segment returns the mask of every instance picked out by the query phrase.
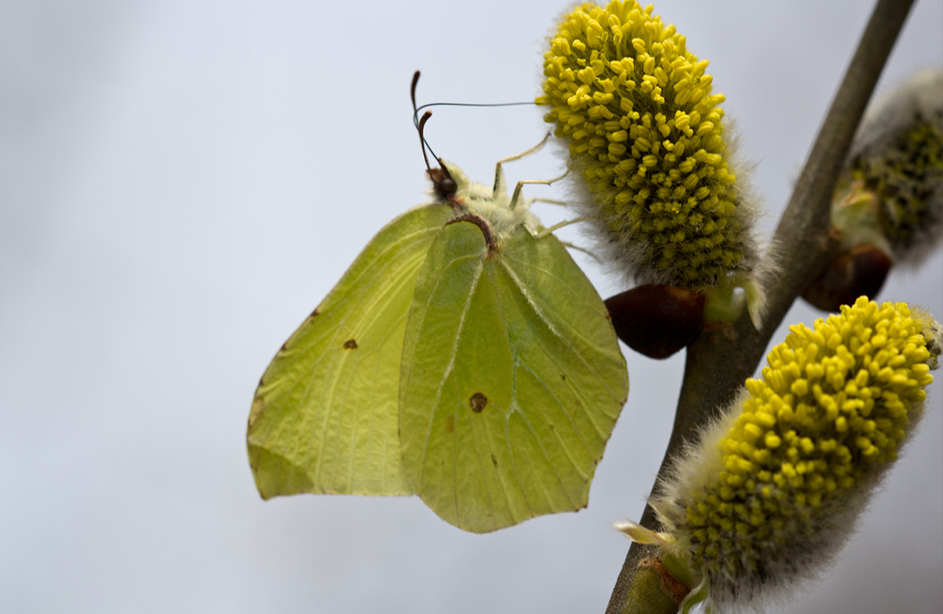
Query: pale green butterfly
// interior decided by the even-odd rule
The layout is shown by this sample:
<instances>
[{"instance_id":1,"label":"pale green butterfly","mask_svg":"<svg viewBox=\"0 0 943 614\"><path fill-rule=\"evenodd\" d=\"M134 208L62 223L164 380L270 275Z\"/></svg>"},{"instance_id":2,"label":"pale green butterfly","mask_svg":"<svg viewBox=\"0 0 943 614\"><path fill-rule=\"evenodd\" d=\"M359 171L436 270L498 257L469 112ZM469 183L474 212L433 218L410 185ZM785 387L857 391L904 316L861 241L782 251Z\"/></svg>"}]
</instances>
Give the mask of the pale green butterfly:
<instances>
[{"instance_id":1,"label":"pale green butterfly","mask_svg":"<svg viewBox=\"0 0 943 614\"><path fill-rule=\"evenodd\" d=\"M508 198L501 162L497 164L493 189L470 181L459 168L447 162L429 172L436 198L397 217L374 237L332 291L282 347L262 376L250 413L247 439L251 466L262 498L307 492L379 495L417 495L444 520L467 531L488 532L543 514L577 510L586 506L590 481L627 396L628 376L613 327L601 298L558 239L542 227L520 195L522 181Z\"/></svg>"}]
</instances>

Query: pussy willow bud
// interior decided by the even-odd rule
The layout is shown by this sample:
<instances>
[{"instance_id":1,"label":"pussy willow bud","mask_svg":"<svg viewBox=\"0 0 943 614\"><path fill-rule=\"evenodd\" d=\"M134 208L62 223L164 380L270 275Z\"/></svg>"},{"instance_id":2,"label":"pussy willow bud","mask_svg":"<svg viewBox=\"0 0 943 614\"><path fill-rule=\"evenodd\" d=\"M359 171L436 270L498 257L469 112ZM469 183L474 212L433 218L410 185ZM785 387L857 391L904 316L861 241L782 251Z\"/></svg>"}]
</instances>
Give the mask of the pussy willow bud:
<instances>
[{"instance_id":1,"label":"pussy willow bud","mask_svg":"<svg viewBox=\"0 0 943 614\"><path fill-rule=\"evenodd\" d=\"M613 326L619 338L630 347L648 357L658 359L667 358L688 345L697 337L702 328L705 297L702 293L673 286L645 284L606 299L605 304L609 312Z\"/></svg>"},{"instance_id":2,"label":"pussy willow bud","mask_svg":"<svg viewBox=\"0 0 943 614\"><path fill-rule=\"evenodd\" d=\"M833 258L821 273L802 293L802 297L812 305L825 311L836 312L840 311L841 306L851 304L862 295L873 299L881 289L893 262L885 251L870 244L857 245Z\"/></svg>"}]
</instances>

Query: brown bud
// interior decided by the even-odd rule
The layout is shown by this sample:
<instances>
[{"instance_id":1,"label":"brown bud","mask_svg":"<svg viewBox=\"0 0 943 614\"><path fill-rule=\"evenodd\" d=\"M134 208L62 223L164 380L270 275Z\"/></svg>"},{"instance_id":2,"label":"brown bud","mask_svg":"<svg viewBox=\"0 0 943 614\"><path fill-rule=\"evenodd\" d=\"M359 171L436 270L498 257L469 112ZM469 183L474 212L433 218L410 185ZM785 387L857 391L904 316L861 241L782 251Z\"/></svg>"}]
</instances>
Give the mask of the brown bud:
<instances>
[{"instance_id":1,"label":"brown bud","mask_svg":"<svg viewBox=\"0 0 943 614\"><path fill-rule=\"evenodd\" d=\"M839 312L841 305L852 305L859 296L866 296L873 300L882 287L893 261L885 252L870 244L863 244L839 255L831 260L819 276L807 287L802 296L808 303L824 311Z\"/></svg>"},{"instance_id":2,"label":"brown bud","mask_svg":"<svg viewBox=\"0 0 943 614\"><path fill-rule=\"evenodd\" d=\"M675 286L647 284L632 289L609 298L605 301L618 337L632 349L651 358L662 359L670 356L691 343L698 335L702 326L705 294Z\"/></svg>"}]
</instances>

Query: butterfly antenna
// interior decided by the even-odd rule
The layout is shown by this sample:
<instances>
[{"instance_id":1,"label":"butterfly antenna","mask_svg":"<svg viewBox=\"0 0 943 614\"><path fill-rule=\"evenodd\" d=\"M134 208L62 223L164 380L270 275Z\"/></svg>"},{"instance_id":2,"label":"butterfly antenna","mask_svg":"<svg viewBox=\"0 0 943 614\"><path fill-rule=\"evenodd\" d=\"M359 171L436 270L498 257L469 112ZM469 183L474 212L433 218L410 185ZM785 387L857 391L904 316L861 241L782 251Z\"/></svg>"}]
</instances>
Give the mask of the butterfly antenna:
<instances>
[{"instance_id":1,"label":"butterfly antenna","mask_svg":"<svg viewBox=\"0 0 943 614\"><path fill-rule=\"evenodd\" d=\"M433 183L435 191L441 198L446 199L454 195L458 186L440 159L436 156L424 137L424 126L433 113L426 111L419 119L416 101L416 89L421 72L417 70L414 74L411 85L411 99L414 110L413 121L419 134L421 147L429 178ZM440 168L433 169L429 163L426 148L440 164Z\"/></svg>"},{"instance_id":2,"label":"butterfly antenna","mask_svg":"<svg viewBox=\"0 0 943 614\"><path fill-rule=\"evenodd\" d=\"M422 152L427 169L431 171L431 169L426 152L426 144L423 133L423 129L426 121L431 114L430 112L425 113L420 121L416 101L416 90L421 71L416 70L413 76L411 84L410 92L412 104L414 111L413 118L413 122L419 134Z\"/></svg>"}]
</instances>

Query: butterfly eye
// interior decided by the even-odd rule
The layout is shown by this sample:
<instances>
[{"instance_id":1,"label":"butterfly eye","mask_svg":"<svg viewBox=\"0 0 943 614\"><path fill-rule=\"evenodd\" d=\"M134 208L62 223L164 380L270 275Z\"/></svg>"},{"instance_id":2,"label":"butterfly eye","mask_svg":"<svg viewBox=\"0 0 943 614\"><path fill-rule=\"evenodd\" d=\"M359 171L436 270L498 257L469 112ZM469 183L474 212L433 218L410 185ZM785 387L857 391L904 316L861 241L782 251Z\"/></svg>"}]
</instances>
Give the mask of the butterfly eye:
<instances>
[{"instance_id":1,"label":"butterfly eye","mask_svg":"<svg viewBox=\"0 0 943 614\"><path fill-rule=\"evenodd\" d=\"M451 195L455 193L457 189L457 184L450 176L445 178L441 181L437 183L436 187L438 191L444 194Z\"/></svg>"},{"instance_id":2,"label":"butterfly eye","mask_svg":"<svg viewBox=\"0 0 943 614\"><path fill-rule=\"evenodd\" d=\"M447 199L455 194L457 190L457 185L455 181L444 167L439 168L431 168L427 170L427 175L433 183L436 194L442 199Z\"/></svg>"}]
</instances>

